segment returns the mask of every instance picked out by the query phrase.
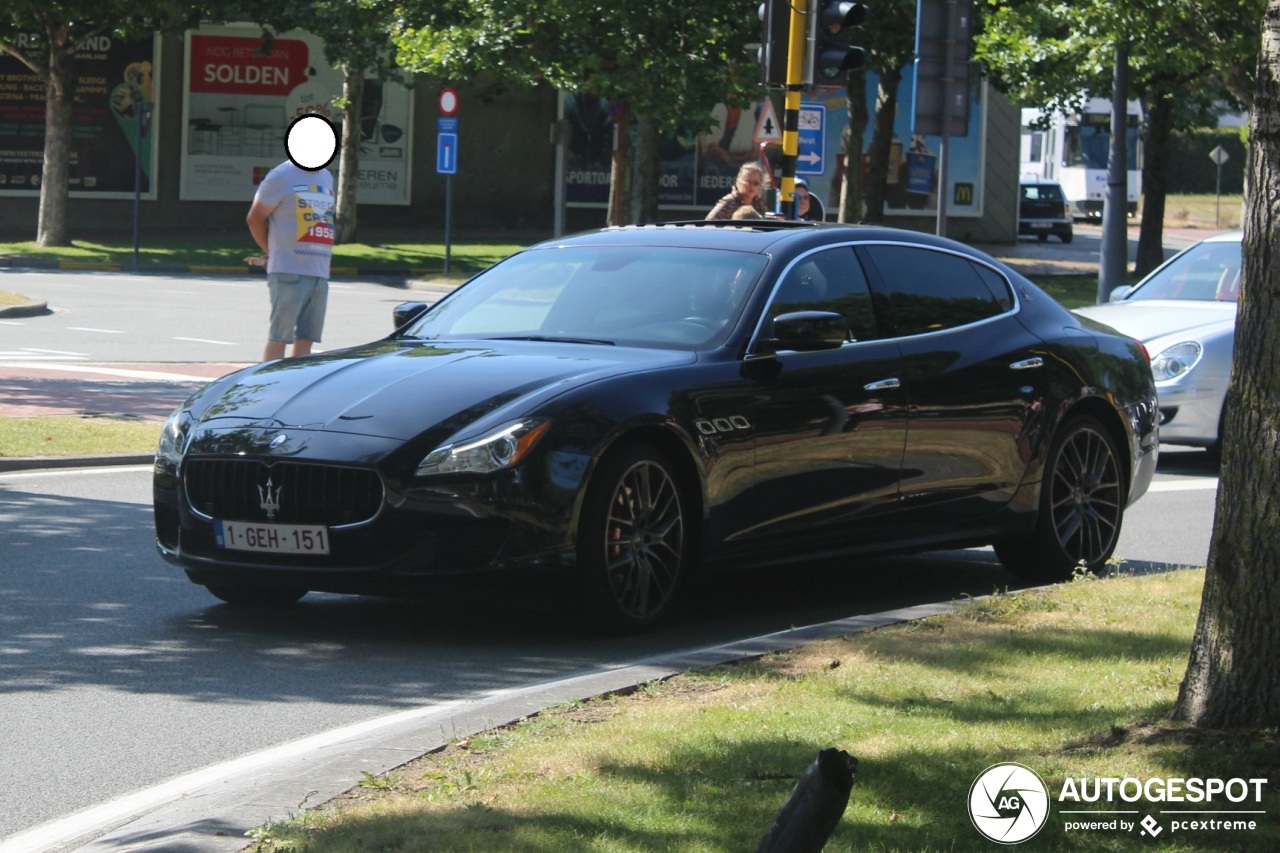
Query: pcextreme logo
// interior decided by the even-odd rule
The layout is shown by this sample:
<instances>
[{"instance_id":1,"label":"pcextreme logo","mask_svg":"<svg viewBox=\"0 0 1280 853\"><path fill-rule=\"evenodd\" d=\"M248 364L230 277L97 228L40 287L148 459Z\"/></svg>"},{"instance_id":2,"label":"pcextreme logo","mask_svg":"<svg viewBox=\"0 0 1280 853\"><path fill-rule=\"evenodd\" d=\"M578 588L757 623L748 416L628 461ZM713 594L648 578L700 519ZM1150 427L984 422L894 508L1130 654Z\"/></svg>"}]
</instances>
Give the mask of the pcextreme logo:
<instances>
[{"instance_id":1,"label":"pcextreme logo","mask_svg":"<svg viewBox=\"0 0 1280 853\"><path fill-rule=\"evenodd\" d=\"M1267 778L1198 778L1066 777L1056 798L1063 831L1072 835L1084 832L1133 833L1151 839L1167 831L1172 836L1208 832L1216 835L1255 831L1266 813L1262 803ZM1000 763L987 768L976 778L969 791L968 808L972 823L985 838L1004 845L1018 844L1035 836L1050 819L1051 796L1045 782L1035 771L1018 763ZM1146 814L1138 807L1141 803L1149 806Z\"/></svg>"}]
</instances>

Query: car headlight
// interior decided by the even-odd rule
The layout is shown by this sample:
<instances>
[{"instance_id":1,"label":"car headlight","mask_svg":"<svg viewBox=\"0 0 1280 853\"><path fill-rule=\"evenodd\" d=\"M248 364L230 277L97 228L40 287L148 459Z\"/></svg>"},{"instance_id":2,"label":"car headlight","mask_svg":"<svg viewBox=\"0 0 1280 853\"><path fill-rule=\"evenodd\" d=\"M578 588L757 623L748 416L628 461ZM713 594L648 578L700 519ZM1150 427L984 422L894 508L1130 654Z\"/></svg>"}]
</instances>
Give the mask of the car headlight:
<instances>
[{"instance_id":1,"label":"car headlight","mask_svg":"<svg viewBox=\"0 0 1280 853\"><path fill-rule=\"evenodd\" d=\"M184 408L178 408L166 420L162 428L157 448L155 461L157 466L168 465L175 469L180 463L187 446L187 441L191 420L189 411Z\"/></svg>"},{"instance_id":2,"label":"car headlight","mask_svg":"<svg viewBox=\"0 0 1280 853\"><path fill-rule=\"evenodd\" d=\"M523 459L550 425L550 420L522 420L498 428L476 439L462 443L444 445L428 453L418 465L416 475L421 476L461 473L488 473L513 467Z\"/></svg>"},{"instance_id":3,"label":"car headlight","mask_svg":"<svg viewBox=\"0 0 1280 853\"><path fill-rule=\"evenodd\" d=\"M1187 373L1196 365L1203 355L1203 348L1198 342L1189 341L1179 343L1165 349L1152 358L1151 365L1154 378L1156 382L1171 380Z\"/></svg>"}]
</instances>

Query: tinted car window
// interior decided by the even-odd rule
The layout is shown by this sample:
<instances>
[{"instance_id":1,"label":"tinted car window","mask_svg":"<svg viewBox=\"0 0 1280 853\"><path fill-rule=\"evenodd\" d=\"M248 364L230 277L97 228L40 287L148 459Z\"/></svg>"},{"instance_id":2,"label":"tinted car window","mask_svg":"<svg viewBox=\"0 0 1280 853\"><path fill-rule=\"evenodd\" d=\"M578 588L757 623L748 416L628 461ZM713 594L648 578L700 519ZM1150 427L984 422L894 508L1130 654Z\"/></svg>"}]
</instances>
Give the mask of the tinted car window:
<instances>
[{"instance_id":1,"label":"tinted car window","mask_svg":"<svg viewBox=\"0 0 1280 853\"><path fill-rule=\"evenodd\" d=\"M1058 184L1022 184L1021 189L1023 198L1032 201L1063 201L1063 195Z\"/></svg>"},{"instance_id":2,"label":"tinted car window","mask_svg":"<svg viewBox=\"0 0 1280 853\"><path fill-rule=\"evenodd\" d=\"M875 265L885 291L897 334L905 336L952 328L997 316L1013 305L1006 284L1001 284L999 297L975 264L958 255L916 247L883 245L866 247L865 251Z\"/></svg>"},{"instance_id":3,"label":"tinted car window","mask_svg":"<svg viewBox=\"0 0 1280 853\"><path fill-rule=\"evenodd\" d=\"M660 247L631 248L611 246L545 249L520 253L480 274L451 296L434 306L404 334L409 337L432 339L511 337L541 337L595 340L625 345L649 345L691 348L714 345L725 338L767 261L758 254L708 249Z\"/></svg>"},{"instance_id":4,"label":"tinted car window","mask_svg":"<svg viewBox=\"0 0 1280 853\"><path fill-rule=\"evenodd\" d=\"M821 251L807 256L789 269L781 281L766 316L771 317L795 311L830 311L842 314L846 319L852 340L869 340L878 337L869 286L864 273L852 250L848 246Z\"/></svg>"}]
</instances>

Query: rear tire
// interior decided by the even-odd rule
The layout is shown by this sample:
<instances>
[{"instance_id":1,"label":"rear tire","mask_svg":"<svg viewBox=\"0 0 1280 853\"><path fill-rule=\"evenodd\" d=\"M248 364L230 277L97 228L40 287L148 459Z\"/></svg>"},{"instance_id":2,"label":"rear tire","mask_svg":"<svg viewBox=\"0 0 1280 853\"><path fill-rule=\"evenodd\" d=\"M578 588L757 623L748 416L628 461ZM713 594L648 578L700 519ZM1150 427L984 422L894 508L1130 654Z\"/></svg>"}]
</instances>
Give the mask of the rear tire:
<instances>
[{"instance_id":1,"label":"rear tire","mask_svg":"<svg viewBox=\"0 0 1280 853\"><path fill-rule=\"evenodd\" d=\"M1125 505L1125 487L1115 443L1103 425L1091 417L1081 417L1064 424L1050 451L1043 476L1035 531L1030 536L996 544L996 554L1008 569L1021 577L1037 580L1061 580L1070 578L1080 567L1096 574L1105 567L1118 541Z\"/></svg>"},{"instance_id":2,"label":"rear tire","mask_svg":"<svg viewBox=\"0 0 1280 853\"><path fill-rule=\"evenodd\" d=\"M692 560L692 534L687 515L692 504L670 461L661 452L647 445L633 445L606 456L588 486L577 535L579 582L585 605L583 615L594 627L616 633L631 633L652 627L670 614L685 583Z\"/></svg>"},{"instance_id":3,"label":"rear tire","mask_svg":"<svg viewBox=\"0 0 1280 853\"><path fill-rule=\"evenodd\" d=\"M206 589L214 596L227 604L250 607L280 607L294 604L308 592L305 588L261 586L232 583L206 584Z\"/></svg>"}]
</instances>

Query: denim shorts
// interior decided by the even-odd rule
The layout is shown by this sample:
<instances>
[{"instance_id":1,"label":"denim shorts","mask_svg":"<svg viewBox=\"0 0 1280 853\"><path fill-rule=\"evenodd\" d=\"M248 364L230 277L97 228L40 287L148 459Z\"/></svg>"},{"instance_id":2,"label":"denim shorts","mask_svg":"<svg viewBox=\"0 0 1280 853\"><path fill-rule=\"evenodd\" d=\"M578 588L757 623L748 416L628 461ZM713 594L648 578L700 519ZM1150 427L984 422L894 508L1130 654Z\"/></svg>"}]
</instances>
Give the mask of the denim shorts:
<instances>
[{"instance_id":1,"label":"denim shorts","mask_svg":"<svg viewBox=\"0 0 1280 853\"><path fill-rule=\"evenodd\" d=\"M297 338L320 342L326 313L328 284L326 279L312 276L283 273L270 273L268 277L271 306L270 324L268 337L269 341L291 344Z\"/></svg>"}]
</instances>

